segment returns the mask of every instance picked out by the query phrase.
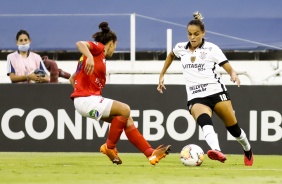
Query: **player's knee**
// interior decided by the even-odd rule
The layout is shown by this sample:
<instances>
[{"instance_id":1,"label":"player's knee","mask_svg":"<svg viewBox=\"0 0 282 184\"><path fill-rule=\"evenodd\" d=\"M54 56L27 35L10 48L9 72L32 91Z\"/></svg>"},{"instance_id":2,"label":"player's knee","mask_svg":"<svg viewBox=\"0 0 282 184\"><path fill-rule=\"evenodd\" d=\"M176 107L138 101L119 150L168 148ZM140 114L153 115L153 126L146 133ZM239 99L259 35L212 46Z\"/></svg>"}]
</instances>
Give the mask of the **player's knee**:
<instances>
[{"instance_id":1,"label":"player's knee","mask_svg":"<svg viewBox=\"0 0 282 184\"><path fill-rule=\"evenodd\" d=\"M125 104L124 103L121 109L122 109L122 113L121 111L123 117L128 118L130 117L130 112L131 110L129 105Z\"/></svg>"},{"instance_id":2,"label":"player's knee","mask_svg":"<svg viewBox=\"0 0 282 184\"><path fill-rule=\"evenodd\" d=\"M130 115L129 117L126 125L126 127L130 127L134 128L131 126L134 126L135 128L133 119Z\"/></svg>"},{"instance_id":3,"label":"player's knee","mask_svg":"<svg viewBox=\"0 0 282 184\"><path fill-rule=\"evenodd\" d=\"M237 122L236 124L232 126L226 127L230 134L234 137L239 137L241 134L241 129L238 124Z\"/></svg>"},{"instance_id":4,"label":"player's knee","mask_svg":"<svg viewBox=\"0 0 282 184\"><path fill-rule=\"evenodd\" d=\"M213 125L211 117L207 114L205 113L202 114L198 117L196 121L199 126L201 126L202 129L204 127L202 126L209 125Z\"/></svg>"}]
</instances>

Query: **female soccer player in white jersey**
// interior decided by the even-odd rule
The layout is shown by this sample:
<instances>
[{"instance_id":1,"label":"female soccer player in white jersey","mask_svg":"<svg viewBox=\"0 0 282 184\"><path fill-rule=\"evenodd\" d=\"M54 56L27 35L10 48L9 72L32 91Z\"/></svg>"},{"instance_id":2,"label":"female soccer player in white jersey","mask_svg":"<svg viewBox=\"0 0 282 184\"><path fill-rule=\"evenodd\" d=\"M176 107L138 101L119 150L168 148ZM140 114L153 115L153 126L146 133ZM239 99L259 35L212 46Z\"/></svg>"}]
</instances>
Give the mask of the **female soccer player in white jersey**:
<instances>
[{"instance_id":1,"label":"female soccer player in white jersey","mask_svg":"<svg viewBox=\"0 0 282 184\"><path fill-rule=\"evenodd\" d=\"M205 34L205 27L202 21L202 16L199 12L193 13L194 19L189 22L187 28L189 41L176 44L173 50L167 57L159 77L159 83L157 89L160 93L163 93L163 89L166 89L164 85L164 75L175 57L180 58L183 69L183 73L185 80L188 99L188 109L197 123L202 129L207 143L211 149L207 153L208 157L213 160L217 160L223 163L226 159L226 157L221 151L218 140L214 130L211 116L214 111L223 121L227 129L230 133L242 145L244 152L244 162L246 166L252 166L253 162L253 155L250 144L244 131L239 126L236 119L228 92L225 85L222 82L220 78L216 73L215 66L217 64L225 69L227 73L231 76L231 80L239 86L240 82L236 72L230 64L220 48L214 44L206 41L204 38Z\"/></svg>"}]
</instances>

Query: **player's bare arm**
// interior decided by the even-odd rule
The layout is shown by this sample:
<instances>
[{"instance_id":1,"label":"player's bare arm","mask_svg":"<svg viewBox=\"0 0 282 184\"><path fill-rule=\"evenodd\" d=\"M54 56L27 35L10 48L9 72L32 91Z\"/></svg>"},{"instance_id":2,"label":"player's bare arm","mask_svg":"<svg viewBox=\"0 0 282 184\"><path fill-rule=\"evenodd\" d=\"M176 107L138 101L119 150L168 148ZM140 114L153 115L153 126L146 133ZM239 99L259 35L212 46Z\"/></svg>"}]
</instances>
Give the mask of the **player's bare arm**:
<instances>
[{"instance_id":1,"label":"player's bare arm","mask_svg":"<svg viewBox=\"0 0 282 184\"><path fill-rule=\"evenodd\" d=\"M166 89L165 85L164 84L164 75L174 59L175 56L173 52L171 51L167 57L162 70L159 77L159 83L157 89L160 93L163 93L163 90L161 89Z\"/></svg>"},{"instance_id":2,"label":"player's bare arm","mask_svg":"<svg viewBox=\"0 0 282 184\"><path fill-rule=\"evenodd\" d=\"M89 43L85 41L80 41L76 43L76 45L78 49L83 55L87 57L85 67L84 69L87 75L91 74L92 72L93 74L94 68L94 59L89 49L90 47Z\"/></svg>"},{"instance_id":3,"label":"player's bare arm","mask_svg":"<svg viewBox=\"0 0 282 184\"><path fill-rule=\"evenodd\" d=\"M239 88L240 86L240 80L238 76L236 71L234 70L230 64L231 63L226 62L228 63L226 63L222 66L224 69L230 76L231 77L230 80L238 85Z\"/></svg>"}]
</instances>

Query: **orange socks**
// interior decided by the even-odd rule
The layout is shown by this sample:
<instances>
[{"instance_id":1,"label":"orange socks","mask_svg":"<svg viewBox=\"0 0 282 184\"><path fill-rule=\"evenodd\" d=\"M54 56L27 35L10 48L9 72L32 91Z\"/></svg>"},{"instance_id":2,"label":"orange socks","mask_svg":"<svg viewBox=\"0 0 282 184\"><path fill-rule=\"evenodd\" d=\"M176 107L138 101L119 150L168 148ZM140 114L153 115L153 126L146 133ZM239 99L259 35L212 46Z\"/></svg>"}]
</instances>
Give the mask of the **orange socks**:
<instances>
[{"instance_id":1,"label":"orange socks","mask_svg":"<svg viewBox=\"0 0 282 184\"><path fill-rule=\"evenodd\" d=\"M108 138L106 142L108 148L111 149L115 148L116 146L116 144L120 138L122 132L126 125L128 118L126 118L121 116L117 116L112 120L111 125L108 134Z\"/></svg>"},{"instance_id":2,"label":"orange socks","mask_svg":"<svg viewBox=\"0 0 282 184\"><path fill-rule=\"evenodd\" d=\"M125 133L129 141L137 148L148 157L151 156L151 155L154 150L148 142L144 139L143 135L141 135L137 128L133 125L129 127L126 127L125 129Z\"/></svg>"}]
</instances>

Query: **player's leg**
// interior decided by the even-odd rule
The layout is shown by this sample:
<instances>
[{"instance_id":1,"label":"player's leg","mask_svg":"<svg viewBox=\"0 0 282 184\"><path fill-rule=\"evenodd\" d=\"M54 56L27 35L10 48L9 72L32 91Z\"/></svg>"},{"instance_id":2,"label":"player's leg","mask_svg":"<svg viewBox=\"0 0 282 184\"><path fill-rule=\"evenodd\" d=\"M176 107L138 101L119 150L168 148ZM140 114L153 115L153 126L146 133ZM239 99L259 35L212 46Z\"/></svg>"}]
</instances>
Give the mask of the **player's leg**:
<instances>
[{"instance_id":1,"label":"player's leg","mask_svg":"<svg viewBox=\"0 0 282 184\"><path fill-rule=\"evenodd\" d=\"M112 101L112 103L108 103L104 108L101 120L112 123L111 124L108 134L107 142L101 146L100 151L105 154L110 158L113 163L120 164L122 163L121 159L118 157L118 153L116 148L116 144L120 138L122 132L124 129L126 134L130 142L135 146L149 158L151 164L155 165L157 162L168 154L169 149L170 145L163 147L159 147L156 149L152 149L149 143L147 142L134 125L133 120L130 116L130 108L128 105L118 101ZM108 98L103 100L109 100Z\"/></svg>"},{"instance_id":2,"label":"player's leg","mask_svg":"<svg viewBox=\"0 0 282 184\"><path fill-rule=\"evenodd\" d=\"M106 113L105 112L102 118L103 121L103 117L107 118L108 117L112 117L111 125L109 130L108 137L106 144L107 144L108 148L112 149L116 147L116 144L120 137L123 130L126 126L127 125L127 121L130 115L130 108L127 104L117 101L113 101L113 104L112 102L109 115Z\"/></svg>"},{"instance_id":3,"label":"player's leg","mask_svg":"<svg viewBox=\"0 0 282 184\"><path fill-rule=\"evenodd\" d=\"M244 150L244 159L245 165L250 166L253 164L253 154L251 148L251 146L243 129L241 129L238 123L233 109L232 104L230 100L226 100L228 101L223 101L216 104L214 108L215 113L223 120L228 131L242 146Z\"/></svg>"},{"instance_id":4,"label":"player's leg","mask_svg":"<svg viewBox=\"0 0 282 184\"><path fill-rule=\"evenodd\" d=\"M82 116L94 119L98 122L101 118L104 121L110 122L111 124L109 131L107 140L105 144L101 146L100 151L107 155L113 163L120 164L122 163L121 159L119 158L117 153L116 144L119 139L122 132L126 125L130 112L129 106L123 103L99 96L91 96L87 97L78 97L74 99L74 104L76 109Z\"/></svg>"},{"instance_id":5,"label":"player's leg","mask_svg":"<svg viewBox=\"0 0 282 184\"><path fill-rule=\"evenodd\" d=\"M118 155L118 152L116 148L116 145L119 140L122 133L124 129L127 125L127 121L129 117L130 113L130 108L127 104L117 101L112 101L112 103L108 103L106 107L102 116L101 120L106 121L111 123L111 125L108 133L108 137L106 141L106 143L101 146L100 151L108 156L112 162L117 164L121 164L122 162Z\"/></svg>"},{"instance_id":6,"label":"player's leg","mask_svg":"<svg viewBox=\"0 0 282 184\"><path fill-rule=\"evenodd\" d=\"M129 117L128 120L127 125L124 130L127 137L129 141L145 155L149 160L152 165L154 165L167 155L170 150L170 145L162 147L163 146L156 148L158 149L153 149L149 143L147 142L143 136L135 126L133 121L132 117Z\"/></svg>"},{"instance_id":7,"label":"player's leg","mask_svg":"<svg viewBox=\"0 0 282 184\"><path fill-rule=\"evenodd\" d=\"M129 117L127 125L124 129L126 135L129 141L137 148L148 157L150 156L153 151L153 149L149 143L147 142L143 136L135 126L132 117Z\"/></svg>"},{"instance_id":8,"label":"player's leg","mask_svg":"<svg viewBox=\"0 0 282 184\"><path fill-rule=\"evenodd\" d=\"M207 153L210 159L217 160L221 162L223 162L226 160L226 156L222 153L220 148L218 138L214 130L214 129L211 117L212 113L212 112L211 108L205 105L199 103L195 103L192 107L191 109L191 113L194 118L199 126L201 127L206 141L207 143L211 149Z\"/></svg>"}]
</instances>

